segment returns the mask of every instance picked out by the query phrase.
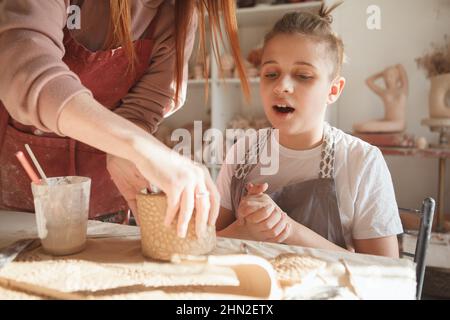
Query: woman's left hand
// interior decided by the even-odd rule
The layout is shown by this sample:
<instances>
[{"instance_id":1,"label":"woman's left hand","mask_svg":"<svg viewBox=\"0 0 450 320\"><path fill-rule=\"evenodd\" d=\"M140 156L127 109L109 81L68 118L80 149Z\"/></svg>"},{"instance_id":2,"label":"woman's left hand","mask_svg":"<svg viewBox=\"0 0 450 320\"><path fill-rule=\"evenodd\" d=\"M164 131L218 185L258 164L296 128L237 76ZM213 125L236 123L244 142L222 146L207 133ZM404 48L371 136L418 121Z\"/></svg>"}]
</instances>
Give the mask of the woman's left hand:
<instances>
[{"instance_id":1,"label":"woman's left hand","mask_svg":"<svg viewBox=\"0 0 450 320\"><path fill-rule=\"evenodd\" d=\"M144 177L140 173L136 167L132 162L122 158L108 154L107 155L107 169L110 173L111 177L119 191L125 199L135 218L137 223L139 224L139 219L137 213L136 195L142 190L148 187L148 183Z\"/></svg>"}]
</instances>

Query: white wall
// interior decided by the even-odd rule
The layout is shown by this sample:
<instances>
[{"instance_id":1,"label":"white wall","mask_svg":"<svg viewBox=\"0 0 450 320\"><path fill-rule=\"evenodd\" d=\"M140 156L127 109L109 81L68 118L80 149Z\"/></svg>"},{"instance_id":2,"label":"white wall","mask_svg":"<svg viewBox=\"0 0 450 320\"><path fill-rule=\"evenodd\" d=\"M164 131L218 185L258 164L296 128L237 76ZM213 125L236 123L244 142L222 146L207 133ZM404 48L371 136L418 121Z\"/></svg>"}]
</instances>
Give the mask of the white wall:
<instances>
[{"instance_id":1,"label":"white wall","mask_svg":"<svg viewBox=\"0 0 450 320\"><path fill-rule=\"evenodd\" d=\"M343 74L347 79L347 85L337 106L337 126L349 133L353 123L383 116L384 110L380 99L367 88L364 81L369 75L382 70L387 66L399 63L403 64L407 71L410 89L407 110L407 131L418 136L425 136L429 141L437 142L437 133L431 133L427 127L421 126L420 120L428 116L428 97L429 83L423 71L417 68L415 58L420 56L430 48L431 43L442 43L444 34L450 35L450 0L347 0L336 12L336 27L345 44L349 62L344 68ZM438 160L388 156L386 160L393 179L399 206L417 207L425 196L437 198ZM366 10L369 5L378 5L381 10L381 30L368 30L366 23L368 16ZM450 164L448 159L447 164L446 191L446 212L450 214Z\"/></svg>"}]
</instances>

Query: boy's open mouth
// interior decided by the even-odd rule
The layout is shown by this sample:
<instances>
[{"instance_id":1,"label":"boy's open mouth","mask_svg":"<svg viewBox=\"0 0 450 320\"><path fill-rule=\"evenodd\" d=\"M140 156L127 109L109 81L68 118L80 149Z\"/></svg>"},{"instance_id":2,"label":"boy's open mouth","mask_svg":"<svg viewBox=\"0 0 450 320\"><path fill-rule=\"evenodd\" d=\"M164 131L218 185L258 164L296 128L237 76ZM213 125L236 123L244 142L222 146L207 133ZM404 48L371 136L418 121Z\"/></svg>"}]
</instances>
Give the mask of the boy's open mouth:
<instances>
[{"instance_id":1,"label":"boy's open mouth","mask_svg":"<svg viewBox=\"0 0 450 320\"><path fill-rule=\"evenodd\" d=\"M283 113L291 113L295 111L296 110L292 107L288 105L284 104L276 104L278 105L274 105L273 108L276 112Z\"/></svg>"}]
</instances>

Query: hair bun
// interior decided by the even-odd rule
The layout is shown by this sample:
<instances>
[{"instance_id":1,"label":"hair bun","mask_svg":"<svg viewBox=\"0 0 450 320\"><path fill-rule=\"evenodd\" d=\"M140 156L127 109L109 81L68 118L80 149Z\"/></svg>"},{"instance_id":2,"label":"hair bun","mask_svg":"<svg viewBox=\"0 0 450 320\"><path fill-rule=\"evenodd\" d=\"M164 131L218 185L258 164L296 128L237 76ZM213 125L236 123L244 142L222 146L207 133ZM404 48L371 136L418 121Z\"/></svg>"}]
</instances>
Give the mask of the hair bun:
<instances>
[{"instance_id":1,"label":"hair bun","mask_svg":"<svg viewBox=\"0 0 450 320\"><path fill-rule=\"evenodd\" d=\"M328 23L331 24L333 23L333 16L329 14L327 15L322 16L320 17Z\"/></svg>"},{"instance_id":2,"label":"hair bun","mask_svg":"<svg viewBox=\"0 0 450 320\"><path fill-rule=\"evenodd\" d=\"M333 5L327 8L323 2L322 4L319 11L319 16L325 21L330 24L334 23L333 22L333 17L330 13L334 10L344 2L345 1L341 1L337 2Z\"/></svg>"}]
</instances>

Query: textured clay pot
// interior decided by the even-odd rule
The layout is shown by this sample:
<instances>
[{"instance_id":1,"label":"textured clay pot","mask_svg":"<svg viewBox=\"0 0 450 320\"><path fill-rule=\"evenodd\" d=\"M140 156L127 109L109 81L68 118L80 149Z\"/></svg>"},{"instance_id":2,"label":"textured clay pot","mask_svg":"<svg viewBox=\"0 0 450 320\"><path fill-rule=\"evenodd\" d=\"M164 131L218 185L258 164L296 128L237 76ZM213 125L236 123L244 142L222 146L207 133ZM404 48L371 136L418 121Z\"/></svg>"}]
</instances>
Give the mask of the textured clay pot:
<instances>
[{"instance_id":1,"label":"textured clay pot","mask_svg":"<svg viewBox=\"0 0 450 320\"><path fill-rule=\"evenodd\" d=\"M164 225L164 220L167 206L165 193L159 193L157 194L137 194L137 202L138 214L141 232L141 240L142 252L145 257L161 260L171 260L172 255L176 254L189 255L203 255L210 252L214 249L216 241L215 226L208 226L206 232L198 239L195 232L195 213L189 224L186 238L181 238L177 236L176 220L168 227Z\"/></svg>"}]
</instances>

